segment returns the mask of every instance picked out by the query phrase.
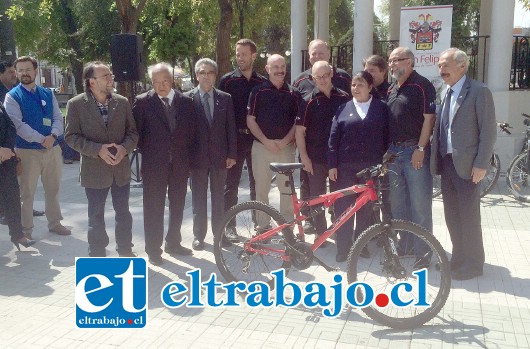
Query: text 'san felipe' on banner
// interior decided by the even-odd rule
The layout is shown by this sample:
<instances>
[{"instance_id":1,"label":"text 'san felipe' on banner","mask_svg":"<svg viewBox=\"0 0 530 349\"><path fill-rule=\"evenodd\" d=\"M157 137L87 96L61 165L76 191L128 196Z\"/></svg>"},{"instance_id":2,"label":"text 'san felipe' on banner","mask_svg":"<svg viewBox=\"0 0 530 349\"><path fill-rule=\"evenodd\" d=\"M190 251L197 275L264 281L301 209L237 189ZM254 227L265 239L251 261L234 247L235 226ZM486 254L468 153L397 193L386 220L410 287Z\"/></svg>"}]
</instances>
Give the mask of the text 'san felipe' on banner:
<instances>
[{"instance_id":1,"label":"text 'san felipe' on banner","mask_svg":"<svg viewBox=\"0 0 530 349\"><path fill-rule=\"evenodd\" d=\"M401 7L401 17L400 46L404 46L410 48L415 56L415 64L414 68L418 73L427 78L433 83L437 93L437 104L440 99L440 94L444 86L443 80L440 78L438 70L438 61L441 52L451 47L451 39L452 17L453 5L445 6L405 7Z\"/></svg>"}]
</instances>

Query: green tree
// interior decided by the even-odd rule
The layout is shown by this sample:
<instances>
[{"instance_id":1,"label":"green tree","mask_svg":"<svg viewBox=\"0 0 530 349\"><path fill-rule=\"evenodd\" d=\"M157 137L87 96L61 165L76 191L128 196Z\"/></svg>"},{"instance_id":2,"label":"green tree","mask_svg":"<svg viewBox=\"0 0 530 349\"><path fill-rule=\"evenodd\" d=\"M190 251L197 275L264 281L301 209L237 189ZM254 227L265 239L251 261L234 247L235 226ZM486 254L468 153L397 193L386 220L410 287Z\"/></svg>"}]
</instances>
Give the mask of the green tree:
<instances>
[{"instance_id":1,"label":"green tree","mask_svg":"<svg viewBox=\"0 0 530 349\"><path fill-rule=\"evenodd\" d=\"M12 0L12 6L8 9L7 14L13 22L17 46L21 54L31 54L48 61L62 68L71 68L76 81L76 87L78 91L82 91L82 68L83 62L98 59L109 61L110 33L119 31L118 17L113 0Z\"/></svg>"}]
</instances>

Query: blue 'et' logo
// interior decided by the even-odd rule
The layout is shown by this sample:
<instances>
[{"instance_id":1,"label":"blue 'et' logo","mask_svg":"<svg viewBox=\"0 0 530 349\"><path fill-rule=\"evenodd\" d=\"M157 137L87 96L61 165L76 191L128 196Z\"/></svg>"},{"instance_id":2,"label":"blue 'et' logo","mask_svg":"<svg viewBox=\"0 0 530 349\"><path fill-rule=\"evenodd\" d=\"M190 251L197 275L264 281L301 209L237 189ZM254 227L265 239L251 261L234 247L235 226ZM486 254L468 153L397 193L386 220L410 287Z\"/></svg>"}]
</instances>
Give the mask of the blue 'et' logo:
<instances>
[{"instance_id":1,"label":"blue 'et' logo","mask_svg":"<svg viewBox=\"0 0 530 349\"><path fill-rule=\"evenodd\" d=\"M145 328L147 317L147 264L145 258L76 258L76 284L75 288L76 324L79 328Z\"/></svg>"}]
</instances>

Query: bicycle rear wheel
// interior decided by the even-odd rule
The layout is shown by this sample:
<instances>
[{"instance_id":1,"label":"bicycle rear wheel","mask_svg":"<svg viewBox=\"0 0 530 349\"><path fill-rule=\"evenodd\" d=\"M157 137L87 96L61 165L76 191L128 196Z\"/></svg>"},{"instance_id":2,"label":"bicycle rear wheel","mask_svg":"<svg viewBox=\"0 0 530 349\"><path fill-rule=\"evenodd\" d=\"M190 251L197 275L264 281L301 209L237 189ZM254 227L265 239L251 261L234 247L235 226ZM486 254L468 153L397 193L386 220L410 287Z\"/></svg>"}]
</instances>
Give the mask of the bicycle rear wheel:
<instances>
[{"instance_id":1,"label":"bicycle rear wheel","mask_svg":"<svg viewBox=\"0 0 530 349\"><path fill-rule=\"evenodd\" d=\"M214 243L214 256L218 268L227 282L238 281L252 282L257 281L272 283L274 277L269 273L283 267L288 273L291 263L283 260L287 246L294 244L295 239L291 230L287 228L261 243L255 243L251 245L252 248L266 250L266 255L250 251L245 245L247 241L263 232L285 223L285 218L273 207L257 201L250 201L236 205L226 212L220 231L215 232ZM261 226L254 222L261 222Z\"/></svg>"},{"instance_id":2,"label":"bicycle rear wheel","mask_svg":"<svg viewBox=\"0 0 530 349\"><path fill-rule=\"evenodd\" d=\"M484 178L480 183L480 197L483 197L489 193L493 188L497 182L500 175L500 160L497 154L495 153L491 156L490 165L487 173ZM441 175L437 175L433 177L433 191L432 198L438 197L442 194L441 187Z\"/></svg>"},{"instance_id":3,"label":"bicycle rear wheel","mask_svg":"<svg viewBox=\"0 0 530 349\"><path fill-rule=\"evenodd\" d=\"M441 195L441 176L439 175L435 175L437 176L433 176L433 189L432 198L435 198Z\"/></svg>"},{"instance_id":4,"label":"bicycle rear wheel","mask_svg":"<svg viewBox=\"0 0 530 349\"><path fill-rule=\"evenodd\" d=\"M500 175L500 160L498 154L494 153L491 158L489 167L486 175L480 183L480 192L481 192L480 196L483 197L489 193L493 188L497 182Z\"/></svg>"},{"instance_id":5,"label":"bicycle rear wheel","mask_svg":"<svg viewBox=\"0 0 530 349\"><path fill-rule=\"evenodd\" d=\"M451 286L450 265L444 249L435 237L425 229L413 223L399 220L392 220L388 231L382 224L375 225L366 230L357 240L350 252L348 260L348 283L363 282L371 285L375 295L386 294L390 299L391 291L397 283L406 282L416 283L416 278L411 272L427 267L428 271L426 281L426 300L431 305L420 307L411 306L405 307L398 307L391 301L385 306L371 305L361 309L368 317L381 324L397 329L410 329L418 327L431 320L436 316L445 304L449 294ZM419 300L418 287L413 288L411 292L405 292L401 286L397 293L401 300ZM414 238L409 245L400 244L398 250L398 241L406 234L402 233L407 233ZM357 288L356 300L361 304L367 296L361 288ZM366 246L370 251L370 258L361 258L360 253ZM430 267L421 265L430 257ZM416 239L422 240L424 244L413 243Z\"/></svg>"},{"instance_id":6,"label":"bicycle rear wheel","mask_svg":"<svg viewBox=\"0 0 530 349\"><path fill-rule=\"evenodd\" d=\"M529 166L528 159L529 155L529 151L527 150L514 158L509 167L506 178L508 188L515 198L520 201L525 202L530 202L530 187Z\"/></svg>"}]
</instances>

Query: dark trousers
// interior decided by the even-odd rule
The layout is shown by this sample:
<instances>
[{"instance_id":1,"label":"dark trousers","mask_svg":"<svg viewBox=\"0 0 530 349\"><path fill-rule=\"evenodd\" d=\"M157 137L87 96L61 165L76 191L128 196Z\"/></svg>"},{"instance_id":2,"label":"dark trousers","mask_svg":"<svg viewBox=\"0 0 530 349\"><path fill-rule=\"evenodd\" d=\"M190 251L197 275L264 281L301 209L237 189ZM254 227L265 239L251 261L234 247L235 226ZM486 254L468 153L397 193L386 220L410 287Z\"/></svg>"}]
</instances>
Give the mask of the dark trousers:
<instances>
[{"instance_id":1,"label":"dark trousers","mask_svg":"<svg viewBox=\"0 0 530 349\"><path fill-rule=\"evenodd\" d=\"M313 174L309 174L308 172L301 170L300 173L304 172L307 179L308 186L309 192L306 197L316 197L323 194L327 193L327 180L329 172L327 164L319 163L313 163ZM325 214L324 210L313 219L313 223L317 234L320 235L327 230L327 223ZM334 191L336 186L334 181L330 181L330 191Z\"/></svg>"},{"instance_id":2,"label":"dark trousers","mask_svg":"<svg viewBox=\"0 0 530 349\"><path fill-rule=\"evenodd\" d=\"M203 241L206 235L208 226L207 221L207 199L208 179L210 184L211 202L211 228L214 233L220 229L220 225L222 221L224 213L224 187L227 177L227 169L211 167L204 169L195 169L191 171L191 185L192 195L193 217L193 232L196 239Z\"/></svg>"},{"instance_id":3,"label":"dark trousers","mask_svg":"<svg viewBox=\"0 0 530 349\"><path fill-rule=\"evenodd\" d=\"M354 240L358 238L360 234L370 226L375 223L373 207L369 202L357 211L354 217L351 218L337 230L336 234L337 254L347 253L350 249ZM364 184L363 180L356 177L356 173L364 169L366 166L358 166L355 164L344 164L337 167L337 190L343 189L356 184ZM338 218L344 212L355 202L357 195L353 194L340 199L335 202L335 213ZM355 217L355 230L353 227Z\"/></svg>"},{"instance_id":4,"label":"dark trousers","mask_svg":"<svg viewBox=\"0 0 530 349\"><path fill-rule=\"evenodd\" d=\"M255 200L256 196L254 176L253 175L251 153L253 141L253 137L245 134L239 134L237 144L237 156L236 163L232 168L228 169L224 192L224 207L226 211L238 203L238 190L240 181L242 174L243 166L246 161L248 171L250 190L250 196L251 200Z\"/></svg>"},{"instance_id":5,"label":"dark trousers","mask_svg":"<svg viewBox=\"0 0 530 349\"><path fill-rule=\"evenodd\" d=\"M88 232L89 256L105 256L105 248L109 243L109 238L106 229L104 218L106 199L110 188L113 206L115 213L115 237L118 253L124 253L131 252L132 244L132 216L129 209L129 199L130 189L129 184L122 186L118 186L114 181L111 187L101 189L85 188L88 204Z\"/></svg>"},{"instance_id":6,"label":"dark trousers","mask_svg":"<svg viewBox=\"0 0 530 349\"><path fill-rule=\"evenodd\" d=\"M63 155L64 160L73 160L79 157L79 153L71 148L65 141L63 135L61 135L58 139L60 147L61 147Z\"/></svg>"},{"instance_id":7,"label":"dark trousers","mask_svg":"<svg viewBox=\"0 0 530 349\"><path fill-rule=\"evenodd\" d=\"M16 241L24 236L21 223L21 207L19 186L16 173L16 158L13 157L9 160L3 162L0 166L0 202L3 208L3 212L8 225L9 233L11 237L11 241Z\"/></svg>"},{"instance_id":8,"label":"dark trousers","mask_svg":"<svg viewBox=\"0 0 530 349\"><path fill-rule=\"evenodd\" d=\"M169 224L166 239L166 245L172 247L180 244L182 240L181 231L189 173L189 168L185 167L176 168L169 163L160 165L158 168L142 172L143 178L143 196L144 218L145 248L146 253L150 256L160 256L162 252L161 248L164 236L164 216L166 197L166 192L169 200Z\"/></svg>"},{"instance_id":9,"label":"dark trousers","mask_svg":"<svg viewBox=\"0 0 530 349\"><path fill-rule=\"evenodd\" d=\"M448 228L453 247L451 265L452 269L465 268L482 271L483 266L485 259L481 226L480 205L480 185L473 183L471 179L464 179L459 176L456 171L451 156L445 156L442 161L441 186L446 224Z\"/></svg>"}]
</instances>

